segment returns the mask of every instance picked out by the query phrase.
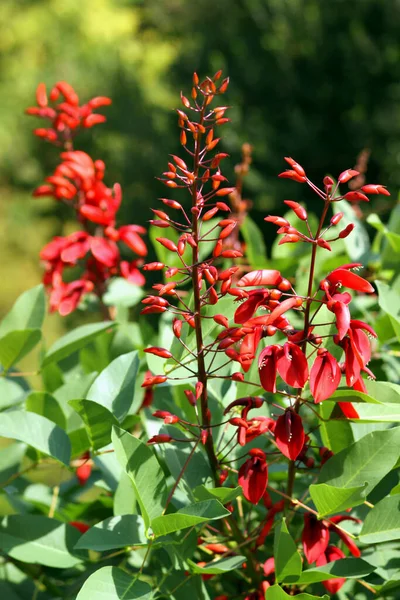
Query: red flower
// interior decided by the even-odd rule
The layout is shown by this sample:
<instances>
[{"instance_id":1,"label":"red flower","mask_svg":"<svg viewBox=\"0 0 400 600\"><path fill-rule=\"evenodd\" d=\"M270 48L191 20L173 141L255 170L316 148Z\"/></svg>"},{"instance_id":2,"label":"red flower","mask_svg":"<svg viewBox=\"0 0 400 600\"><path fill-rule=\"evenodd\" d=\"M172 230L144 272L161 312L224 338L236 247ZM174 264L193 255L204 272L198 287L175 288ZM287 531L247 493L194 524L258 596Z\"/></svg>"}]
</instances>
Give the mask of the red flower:
<instances>
[{"instance_id":1,"label":"red flower","mask_svg":"<svg viewBox=\"0 0 400 600\"><path fill-rule=\"evenodd\" d=\"M316 403L320 402L330 397L336 391L341 379L341 370L335 358L325 349L321 349L317 351L317 356L310 371L310 389Z\"/></svg>"},{"instance_id":2,"label":"red flower","mask_svg":"<svg viewBox=\"0 0 400 600\"><path fill-rule=\"evenodd\" d=\"M249 451L250 458L245 461L241 466L239 471L238 482L242 487L245 498L255 505L257 504L262 497L266 489L268 481L268 471L265 453L261 449L254 448Z\"/></svg>"},{"instance_id":3,"label":"red flower","mask_svg":"<svg viewBox=\"0 0 400 600\"><path fill-rule=\"evenodd\" d=\"M296 460L303 448L305 436L301 417L290 408L288 408L283 415L282 415L277 419L274 431L276 443L282 454L291 460Z\"/></svg>"},{"instance_id":4,"label":"red flower","mask_svg":"<svg viewBox=\"0 0 400 600\"><path fill-rule=\"evenodd\" d=\"M259 372L261 384L265 390L275 394L276 391L276 384L277 362L278 356L280 355L282 348L278 345L267 346L260 354L259 359Z\"/></svg>"}]
</instances>

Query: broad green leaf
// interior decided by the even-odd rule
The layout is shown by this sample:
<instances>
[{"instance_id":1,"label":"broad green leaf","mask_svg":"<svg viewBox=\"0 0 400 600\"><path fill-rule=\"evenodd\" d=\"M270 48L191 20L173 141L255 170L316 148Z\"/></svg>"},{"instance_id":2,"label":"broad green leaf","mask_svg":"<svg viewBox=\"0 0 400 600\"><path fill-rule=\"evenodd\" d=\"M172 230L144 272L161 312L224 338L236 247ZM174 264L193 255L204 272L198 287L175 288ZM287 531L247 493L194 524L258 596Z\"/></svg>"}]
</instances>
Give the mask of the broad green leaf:
<instances>
[{"instance_id":1,"label":"broad green leaf","mask_svg":"<svg viewBox=\"0 0 400 600\"><path fill-rule=\"evenodd\" d=\"M283 582L281 581L291 582L296 581L300 576L302 569L302 561L296 545L288 531L285 518L283 518L278 524L275 529L274 546L275 572L277 582Z\"/></svg>"},{"instance_id":2,"label":"broad green leaf","mask_svg":"<svg viewBox=\"0 0 400 600\"><path fill-rule=\"evenodd\" d=\"M73 431L68 434L71 444L71 458L79 457L85 452L90 449L91 444L85 428L82 427Z\"/></svg>"},{"instance_id":3,"label":"broad green leaf","mask_svg":"<svg viewBox=\"0 0 400 600\"><path fill-rule=\"evenodd\" d=\"M359 538L361 542L368 544L375 544L400 539L400 495L392 495L380 501L368 514L365 519Z\"/></svg>"},{"instance_id":4,"label":"broad green leaf","mask_svg":"<svg viewBox=\"0 0 400 600\"><path fill-rule=\"evenodd\" d=\"M374 571L375 567L367 562L359 558L346 558L328 563L320 567L313 567L304 571L296 582L298 585L314 583L336 578L357 579L365 577Z\"/></svg>"},{"instance_id":5,"label":"broad green leaf","mask_svg":"<svg viewBox=\"0 0 400 600\"><path fill-rule=\"evenodd\" d=\"M117 306L130 307L136 305L144 295L143 288L140 286L132 284L127 280L121 277L112 280L108 287L106 292L103 297L104 304L108 306Z\"/></svg>"},{"instance_id":6,"label":"broad green leaf","mask_svg":"<svg viewBox=\"0 0 400 600\"><path fill-rule=\"evenodd\" d=\"M66 418L57 400L50 394L46 392L31 392L26 400L26 410L43 416L53 422L61 428L65 430L66 428Z\"/></svg>"},{"instance_id":7,"label":"broad green leaf","mask_svg":"<svg viewBox=\"0 0 400 600\"><path fill-rule=\"evenodd\" d=\"M240 227L240 231L242 234L246 244L246 256L252 268L255 269L265 268L267 265L267 252L262 233L254 221L247 215Z\"/></svg>"},{"instance_id":8,"label":"broad green leaf","mask_svg":"<svg viewBox=\"0 0 400 600\"><path fill-rule=\"evenodd\" d=\"M127 354L121 355L109 364L94 381L87 394L87 399L97 403L108 409L116 418L120 422L125 418L132 404L134 398L135 382L139 366L138 351L134 351Z\"/></svg>"},{"instance_id":9,"label":"broad green leaf","mask_svg":"<svg viewBox=\"0 0 400 600\"><path fill-rule=\"evenodd\" d=\"M329 401L348 402L379 404L378 405L382 402L376 399L369 395L359 391L351 389L339 389L330 396Z\"/></svg>"},{"instance_id":10,"label":"broad green leaf","mask_svg":"<svg viewBox=\"0 0 400 600\"><path fill-rule=\"evenodd\" d=\"M211 499L216 499L223 504L227 504L231 502L243 493L241 486L234 488L226 488L222 487L216 488L206 488L203 484L194 489L194 495L196 499L201 501Z\"/></svg>"},{"instance_id":11,"label":"broad green leaf","mask_svg":"<svg viewBox=\"0 0 400 600\"><path fill-rule=\"evenodd\" d=\"M153 594L150 586L146 583L136 579L134 574L129 574L122 570L116 567L107 566L97 570L86 580L75 600L150 600Z\"/></svg>"},{"instance_id":12,"label":"broad green leaf","mask_svg":"<svg viewBox=\"0 0 400 600\"><path fill-rule=\"evenodd\" d=\"M111 431L113 425L118 425L117 421L108 409L93 401L84 399L78 399L69 401L70 406L74 408L80 416L85 426L86 431L89 438L92 449L97 450L109 444L111 440Z\"/></svg>"},{"instance_id":13,"label":"broad green leaf","mask_svg":"<svg viewBox=\"0 0 400 600\"><path fill-rule=\"evenodd\" d=\"M37 414L20 410L17 410L6 413L2 413L0 421L0 436L19 440L54 458L67 466L69 465L71 450L71 443L65 431L46 418Z\"/></svg>"},{"instance_id":14,"label":"broad green leaf","mask_svg":"<svg viewBox=\"0 0 400 600\"><path fill-rule=\"evenodd\" d=\"M319 478L317 483L325 483L340 488L361 487L367 482L365 494L369 493L395 465L399 456L400 436L400 427L392 429L377 431L368 434L347 448L342 450L327 461L322 467Z\"/></svg>"},{"instance_id":15,"label":"broad green leaf","mask_svg":"<svg viewBox=\"0 0 400 600\"><path fill-rule=\"evenodd\" d=\"M366 485L356 487L344 488L340 488L321 483L323 484L314 484L310 485L309 489L311 497L317 509L320 516L325 516L339 512L351 507L361 504L365 501L365 491Z\"/></svg>"},{"instance_id":16,"label":"broad green leaf","mask_svg":"<svg viewBox=\"0 0 400 600\"><path fill-rule=\"evenodd\" d=\"M197 448L190 462L190 468L185 470L183 476L180 481L179 487L185 491L189 499L195 501L195 496L193 490L200 485L212 482L212 472L208 461L202 449ZM191 449L188 443L187 447L180 446L164 445L160 450L161 454L165 461L172 476L176 479L179 475L187 459ZM169 433L169 428L164 429Z\"/></svg>"},{"instance_id":17,"label":"broad green leaf","mask_svg":"<svg viewBox=\"0 0 400 600\"><path fill-rule=\"evenodd\" d=\"M8 333L0 338L0 363L7 371L11 366L15 364L33 349L40 340L42 335L40 329L27 329L25 330L16 330Z\"/></svg>"},{"instance_id":18,"label":"broad green leaf","mask_svg":"<svg viewBox=\"0 0 400 600\"><path fill-rule=\"evenodd\" d=\"M117 488L114 495L113 512L115 516L131 514L137 514L136 504L137 505L136 497L132 481L125 471L122 471L119 480Z\"/></svg>"},{"instance_id":19,"label":"broad green leaf","mask_svg":"<svg viewBox=\"0 0 400 600\"><path fill-rule=\"evenodd\" d=\"M113 427L112 434L112 440L118 460L133 482L135 492L146 526L149 527L151 521L160 516L163 512L167 496L167 488L164 473L157 459L153 450L145 444L127 432L117 427Z\"/></svg>"},{"instance_id":20,"label":"broad green leaf","mask_svg":"<svg viewBox=\"0 0 400 600\"><path fill-rule=\"evenodd\" d=\"M3 552L20 561L30 563L34 563L57 568L70 568L79 563L81 559L72 555L73 549L80 536L80 532L68 524L47 517L36 515L11 515L3 519L0 526L0 546Z\"/></svg>"},{"instance_id":21,"label":"broad green leaf","mask_svg":"<svg viewBox=\"0 0 400 600\"><path fill-rule=\"evenodd\" d=\"M350 203L344 200L339 203L335 203L333 206L335 212L343 212L344 216L340 224L342 229L352 222L355 226L350 236L344 239L344 243L348 254L352 262L366 262L366 261L370 248L369 236L363 224L357 217Z\"/></svg>"},{"instance_id":22,"label":"broad green leaf","mask_svg":"<svg viewBox=\"0 0 400 600\"><path fill-rule=\"evenodd\" d=\"M139 546L146 545L150 542L146 537L144 523L142 517L135 515L123 515L111 517L98 523L81 536L76 545L76 549L90 549L98 551L102 551L130 546Z\"/></svg>"},{"instance_id":23,"label":"broad green leaf","mask_svg":"<svg viewBox=\"0 0 400 600\"><path fill-rule=\"evenodd\" d=\"M16 473L19 472L22 459L26 452L26 445L17 442L0 449L0 482L2 483L7 481L9 477L10 477Z\"/></svg>"},{"instance_id":24,"label":"broad green leaf","mask_svg":"<svg viewBox=\"0 0 400 600\"><path fill-rule=\"evenodd\" d=\"M0 325L0 338L2 338L7 334L14 331L41 329L45 314L45 301L44 286L41 284L23 293L16 301L9 313L5 316Z\"/></svg>"},{"instance_id":25,"label":"broad green leaf","mask_svg":"<svg viewBox=\"0 0 400 600\"><path fill-rule=\"evenodd\" d=\"M384 404L395 403L400 403L400 385L394 383L390 381L379 381L366 379L364 382L368 391L369 395L377 399Z\"/></svg>"},{"instance_id":26,"label":"broad green leaf","mask_svg":"<svg viewBox=\"0 0 400 600\"><path fill-rule=\"evenodd\" d=\"M214 561L209 563L203 567L197 566L199 565L188 558L187 562L190 567L190 572L198 574L220 574L228 572L242 567L242 563L246 561L246 556L234 556Z\"/></svg>"},{"instance_id":27,"label":"broad green leaf","mask_svg":"<svg viewBox=\"0 0 400 600\"><path fill-rule=\"evenodd\" d=\"M286 593L280 586L275 584L267 589L265 597L265 600L292 600L293 596ZM317 596L306 593L300 593L295 596L296 600L330 600L328 595L321 596Z\"/></svg>"},{"instance_id":28,"label":"broad green leaf","mask_svg":"<svg viewBox=\"0 0 400 600\"><path fill-rule=\"evenodd\" d=\"M22 403L25 398L27 391L18 383L13 380L17 378L8 379L5 377L0 377L0 410L6 409L16 405Z\"/></svg>"},{"instance_id":29,"label":"broad green leaf","mask_svg":"<svg viewBox=\"0 0 400 600\"><path fill-rule=\"evenodd\" d=\"M383 311L389 315L393 327L399 340L400 340L400 296L398 292L391 288L385 283L381 281L376 281L379 295L378 300L379 300L379 304Z\"/></svg>"},{"instance_id":30,"label":"broad green leaf","mask_svg":"<svg viewBox=\"0 0 400 600\"><path fill-rule=\"evenodd\" d=\"M318 409L323 420L320 421L320 429L322 441L324 445L335 453L347 447L354 442L354 438L352 430L351 423L347 420L340 420L330 419L332 412L335 408L336 404L326 400L318 405Z\"/></svg>"},{"instance_id":31,"label":"broad green leaf","mask_svg":"<svg viewBox=\"0 0 400 600\"><path fill-rule=\"evenodd\" d=\"M207 500L205 501L196 503L183 508L174 513L156 517L151 522L151 529L156 538L177 531L213 520L215 520L230 516L231 513L217 500Z\"/></svg>"},{"instance_id":32,"label":"broad green leaf","mask_svg":"<svg viewBox=\"0 0 400 600\"><path fill-rule=\"evenodd\" d=\"M113 329L117 326L117 322L107 321L105 322L83 325L69 332L56 341L51 347L46 354L43 361L42 366L48 365L50 363L56 361L56 362L60 361L83 347L105 331Z\"/></svg>"}]
</instances>

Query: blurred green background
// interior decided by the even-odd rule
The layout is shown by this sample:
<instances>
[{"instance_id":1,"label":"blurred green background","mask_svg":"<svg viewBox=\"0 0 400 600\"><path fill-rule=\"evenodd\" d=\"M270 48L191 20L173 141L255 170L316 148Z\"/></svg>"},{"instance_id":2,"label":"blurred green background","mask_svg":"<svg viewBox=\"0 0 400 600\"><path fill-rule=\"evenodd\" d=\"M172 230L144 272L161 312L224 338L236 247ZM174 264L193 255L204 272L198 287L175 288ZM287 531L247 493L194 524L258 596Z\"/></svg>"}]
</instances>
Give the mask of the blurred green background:
<instances>
[{"instance_id":1,"label":"blurred green background","mask_svg":"<svg viewBox=\"0 0 400 600\"><path fill-rule=\"evenodd\" d=\"M49 86L62 78L73 84L83 102L96 95L111 95L114 104L103 111L109 121L81 135L78 146L107 162L106 183L121 182L125 196L120 222L145 222L165 189L155 178L164 170L168 154L178 150L176 120L172 109L179 105L179 89L189 92L192 72L211 75L221 67L232 80L227 96L232 123L224 127L224 150L232 155L224 173L231 176L243 142L250 142L254 149L254 164L245 186L245 196L253 200L253 218L264 227L263 217L270 211L282 212L283 198L305 200L305 187L275 177L284 168L283 155L294 156L318 182L327 172L335 174L356 164L357 155L365 148L372 150L368 166L368 181L387 185L395 198L400 184L400 4L399 0L150 0L2 0L0 4L0 97L1 115L0 138L0 278L1 282L0 311L2 315L21 291L40 282L41 270L37 256L42 245L54 234L61 234L64 215L53 201L31 198L31 192L57 164L58 152L30 134L38 121L23 114L26 107L33 104L36 85L41 80ZM373 206L384 213L394 203L383 199ZM274 227L265 231L272 236Z\"/></svg>"}]
</instances>

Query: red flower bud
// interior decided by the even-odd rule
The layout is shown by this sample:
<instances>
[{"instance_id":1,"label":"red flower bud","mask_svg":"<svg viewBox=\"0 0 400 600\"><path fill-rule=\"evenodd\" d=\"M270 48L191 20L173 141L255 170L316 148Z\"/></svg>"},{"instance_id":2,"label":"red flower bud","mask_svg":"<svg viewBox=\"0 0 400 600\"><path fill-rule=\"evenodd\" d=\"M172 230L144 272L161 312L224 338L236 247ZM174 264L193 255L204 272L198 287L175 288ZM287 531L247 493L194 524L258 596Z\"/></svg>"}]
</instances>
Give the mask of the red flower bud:
<instances>
[{"instance_id":1,"label":"red flower bud","mask_svg":"<svg viewBox=\"0 0 400 600\"><path fill-rule=\"evenodd\" d=\"M344 171L339 175L338 180L339 184L348 182L351 179L356 176L360 174L358 171L352 169L348 169Z\"/></svg>"},{"instance_id":2,"label":"red flower bud","mask_svg":"<svg viewBox=\"0 0 400 600\"><path fill-rule=\"evenodd\" d=\"M298 218L304 221L306 221L308 217L307 210L298 203L290 200L285 200L284 203L292 209Z\"/></svg>"},{"instance_id":3,"label":"red flower bud","mask_svg":"<svg viewBox=\"0 0 400 600\"><path fill-rule=\"evenodd\" d=\"M157 444L168 443L173 439L170 435L164 434L157 434L159 435L155 435L147 441L147 445Z\"/></svg>"}]
</instances>

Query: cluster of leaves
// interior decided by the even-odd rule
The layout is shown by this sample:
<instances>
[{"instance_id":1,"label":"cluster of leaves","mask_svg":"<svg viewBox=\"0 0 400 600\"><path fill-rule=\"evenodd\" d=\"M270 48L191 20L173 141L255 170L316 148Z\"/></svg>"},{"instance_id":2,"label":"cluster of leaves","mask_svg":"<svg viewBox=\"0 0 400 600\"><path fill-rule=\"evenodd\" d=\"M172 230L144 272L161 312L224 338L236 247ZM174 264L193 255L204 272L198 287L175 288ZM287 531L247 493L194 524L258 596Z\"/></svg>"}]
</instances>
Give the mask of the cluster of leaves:
<instances>
[{"instance_id":1,"label":"cluster of leaves","mask_svg":"<svg viewBox=\"0 0 400 600\"><path fill-rule=\"evenodd\" d=\"M159 258L144 269L165 274L144 302L144 314L137 323L130 322L127 307L139 300L133 286L107 295L113 319L78 326L48 348L41 338L47 303L43 285L22 294L0 325L1 400L0 503L1 592L8 599L122 600L175 598L271 600L328 598L325 589L343 599L395 598L400 588L400 565L396 564L400 538L399 485L400 395L398 357L400 345L399 212L396 206L387 225L375 214L367 220L378 231L371 243L352 203L366 199L365 193L387 193L382 186L364 186L364 191L341 193L332 178L324 179L322 191L309 181L300 165L289 158L290 169L283 176L309 185L324 201L324 212L333 209L328 229L322 231L319 219L291 200L289 213L275 221L285 237L275 241L269 257L257 224L248 217L233 218L241 196L241 177L234 188L225 187L219 163L229 157L217 149L216 129L227 122L223 105L210 109L213 98L224 93L229 83L218 74L201 82L194 75L191 99L181 96L185 111L177 111L181 145L193 164L174 155L162 181L183 200L163 199L180 221L157 209L149 231ZM36 373L22 373L19 362L41 342L40 361ZM348 292L339 291L339 284L362 293L353 298L350 318ZM341 187L358 174L348 169L337 178ZM146 313L160 314L155 329L147 323ZM349 264L364 264L363 277L350 271ZM224 200L233 202L234 211L220 220L217 211L230 212ZM370 344L360 330L378 334ZM365 369L378 380L361 379ZM41 379L34 387L30 382L33 374ZM235 298L245 300L238 308Z\"/></svg>"}]
</instances>

